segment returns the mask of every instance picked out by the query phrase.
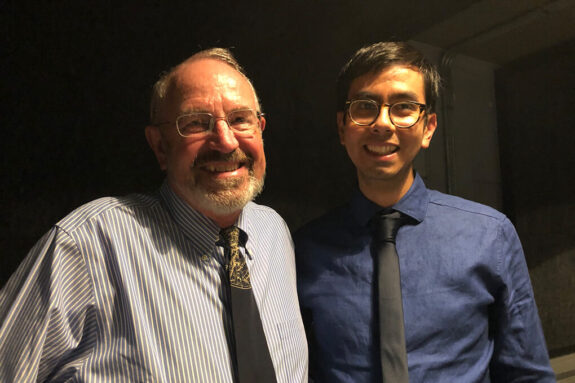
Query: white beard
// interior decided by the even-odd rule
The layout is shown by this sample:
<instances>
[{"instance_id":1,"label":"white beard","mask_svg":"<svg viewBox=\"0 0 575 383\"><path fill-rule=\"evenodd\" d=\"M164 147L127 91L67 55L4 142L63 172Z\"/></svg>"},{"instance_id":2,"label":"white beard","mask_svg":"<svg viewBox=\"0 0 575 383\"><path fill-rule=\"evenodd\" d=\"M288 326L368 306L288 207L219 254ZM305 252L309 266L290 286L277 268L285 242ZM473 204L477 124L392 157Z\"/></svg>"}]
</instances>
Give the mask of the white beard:
<instances>
[{"instance_id":1,"label":"white beard","mask_svg":"<svg viewBox=\"0 0 575 383\"><path fill-rule=\"evenodd\" d=\"M248 187L243 191L237 190L237 180L233 180L221 190L207 190L199 185L195 186L190 192L196 202L206 210L210 211L216 215L226 215L240 210L249 202L259 195L263 189L265 175L258 179L250 174L248 182Z\"/></svg>"}]
</instances>

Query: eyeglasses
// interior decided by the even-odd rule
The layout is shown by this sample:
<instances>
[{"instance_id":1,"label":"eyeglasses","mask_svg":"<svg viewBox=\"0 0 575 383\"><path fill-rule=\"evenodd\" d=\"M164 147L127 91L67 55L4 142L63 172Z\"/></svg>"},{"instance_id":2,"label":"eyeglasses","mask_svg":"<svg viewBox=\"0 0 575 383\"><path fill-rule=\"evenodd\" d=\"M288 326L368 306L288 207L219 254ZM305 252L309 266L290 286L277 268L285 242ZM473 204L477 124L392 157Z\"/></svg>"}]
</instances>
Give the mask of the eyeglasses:
<instances>
[{"instance_id":1,"label":"eyeglasses","mask_svg":"<svg viewBox=\"0 0 575 383\"><path fill-rule=\"evenodd\" d=\"M368 126L373 124L379 117L382 107L388 107L388 116L391 122L395 127L402 128L409 128L415 125L419 120L427 105L413 101L403 101L390 104L380 104L374 100L366 99L359 99L357 100L350 100L345 103L349 117L356 125L363 126Z\"/></svg>"},{"instance_id":2,"label":"eyeglasses","mask_svg":"<svg viewBox=\"0 0 575 383\"><path fill-rule=\"evenodd\" d=\"M178 116L175 122L178 133L183 137L197 136L204 135L211 133L217 120L225 120L230 128L236 136L248 136L253 135L260 126L260 119L264 114L248 108L231 111L223 117L218 117L206 112L199 112L189 113ZM172 123L173 122L161 122L154 125L160 125Z\"/></svg>"}]
</instances>

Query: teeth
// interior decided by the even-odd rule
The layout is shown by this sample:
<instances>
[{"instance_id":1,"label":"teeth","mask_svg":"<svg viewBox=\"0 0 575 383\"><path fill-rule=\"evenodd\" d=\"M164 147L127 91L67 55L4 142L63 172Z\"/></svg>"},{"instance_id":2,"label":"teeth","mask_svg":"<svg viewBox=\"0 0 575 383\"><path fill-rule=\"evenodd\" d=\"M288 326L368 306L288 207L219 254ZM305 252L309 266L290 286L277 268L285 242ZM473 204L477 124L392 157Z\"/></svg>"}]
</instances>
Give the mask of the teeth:
<instances>
[{"instance_id":1,"label":"teeth","mask_svg":"<svg viewBox=\"0 0 575 383\"><path fill-rule=\"evenodd\" d=\"M397 147L393 145L368 145L366 146L369 151L370 151L380 155L385 155L390 154L396 151Z\"/></svg>"},{"instance_id":2,"label":"teeth","mask_svg":"<svg viewBox=\"0 0 575 383\"><path fill-rule=\"evenodd\" d=\"M207 171L214 172L228 172L236 170L241 166L238 164L220 164L218 165L206 165L205 168Z\"/></svg>"}]
</instances>

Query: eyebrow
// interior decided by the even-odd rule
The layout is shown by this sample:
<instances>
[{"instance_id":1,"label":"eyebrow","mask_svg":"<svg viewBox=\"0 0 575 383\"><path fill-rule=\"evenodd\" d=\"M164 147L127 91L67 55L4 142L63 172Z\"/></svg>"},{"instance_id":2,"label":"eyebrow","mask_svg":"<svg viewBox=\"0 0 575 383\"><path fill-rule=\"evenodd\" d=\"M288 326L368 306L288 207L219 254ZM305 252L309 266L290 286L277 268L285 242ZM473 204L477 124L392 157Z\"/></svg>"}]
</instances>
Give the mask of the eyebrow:
<instances>
[{"instance_id":1,"label":"eyebrow","mask_svg":"<svg viewBox=\"0 0 575 383\"><path fill-rule=\"evenodd\" d=\"M183 114L196 113L210 113L207 109L201 108L187 108L183 110L181 110L182 115Z\"/></svg>"},{"instance_id":2,"label":"eyebrow","mask_svg":"<svg viewBox=\"0 0 575 383\"><path fill-rule=\"evenodd\" d=\"M185 110L181 111L181 114L198 113L205 113L210 114L214 115L212 114L214 113L205 108L201 108L193 107L191 108L186 108ZM235 111L242 110L250 109L256 111L257 113L257 109L251 108L247 106L237 106L226 111L225 113L227 114Z\"/></svg>"},{"instance_id":3,"label":"eyebrow","mask_svg":"<svg viewBox=\"0 0 575 383\"><path fill-rule=\"evenodd\" d=\"M417 95L415 92L407 91L403 91L399 92L393 93L389 96L388 101L391 103L399 101L417 101ZM384 101L381 95L366 91L364 92L358 92L352 99L369 99L374 100L381 103Z\"/></svg>"}]
</instances>

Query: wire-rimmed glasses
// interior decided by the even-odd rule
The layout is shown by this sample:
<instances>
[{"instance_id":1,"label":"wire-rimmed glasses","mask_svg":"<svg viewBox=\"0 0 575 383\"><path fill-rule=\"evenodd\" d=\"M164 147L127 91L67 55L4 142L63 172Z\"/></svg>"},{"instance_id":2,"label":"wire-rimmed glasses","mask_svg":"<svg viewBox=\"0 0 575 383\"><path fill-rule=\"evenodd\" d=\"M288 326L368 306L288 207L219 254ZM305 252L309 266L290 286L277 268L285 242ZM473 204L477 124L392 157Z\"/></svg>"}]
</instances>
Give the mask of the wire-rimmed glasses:
<instances>
[{"instance_id":1,"label":"wire-rimmed glasses","mask_svg":"<svg viewBox=\"0 0 575 383\"><path fill-rule=\"evenodd\" d=\"M234 110L229 112L223 117L219 117L207 112L194 112L183 114L177 117L175 122L178 133L183 137L198 136L208 134L212 132L217 120L225 120L228 126L236 136L248 136L253 135L260 126L260 119L264 114L248 108ZM162 122L154 125L168 124L172 122Z\"/></svg>"}]
</instances>

